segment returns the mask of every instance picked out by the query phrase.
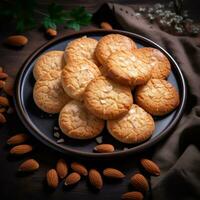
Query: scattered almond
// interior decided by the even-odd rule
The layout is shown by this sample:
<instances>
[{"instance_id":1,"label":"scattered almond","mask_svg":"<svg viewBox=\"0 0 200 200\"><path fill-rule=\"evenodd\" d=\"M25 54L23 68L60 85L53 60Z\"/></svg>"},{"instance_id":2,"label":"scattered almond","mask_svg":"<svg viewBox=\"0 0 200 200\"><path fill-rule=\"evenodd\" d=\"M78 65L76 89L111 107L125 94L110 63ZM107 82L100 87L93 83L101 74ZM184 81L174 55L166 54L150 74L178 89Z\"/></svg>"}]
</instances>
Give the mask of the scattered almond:
<instances>
[{"instance_id":1,"label":"scattered almond","mask_svg":"<svg viewBox=\"0 0 200 200\"><path fill-rule=\"evenodd\" d=\"M9 106L9 101L7 97L0 96L0 105L5 106Z\"/></svg>"},{"instance_id":2,"label":"scattered almond","mask_svg":"<svg viewBox=\"0 0 200 200\"><path fill-rule=\"evenodd\" d=\"M34 171L38 169L39 168L39 164L36 160L32 159L29 159L25 161L20 165L18 170L21 171L25 171L23 172L27 171L25 172L30 171Z\"/></svg>"},{"instance_id":3,"label":"scattered almond","mask_svg":"<svg viewBox=\"0 0 200 200\"><path fill-rule=\"evenodd\" d=\"M94 149L94 151L98 152L99 153L109 153L114 151L114 149L113 145L109 144L99 144L101 145L97 145Z\"/></svg>"},{"instance_id":4,"label":"scattered almond","mask_svg":"<svg viewBox=\"0 0 200 200\"><path fill-rule=\"evenodd\" d=\"M12 35L14 36L10 36L6 39L5 43L11 46L21 47L22 46L26 45L28 42L28 38L22 35Z\"/></svg>"},{"instance_id":5,"label":"scattered almond","mask_svg":"<svg viewBox=\"0 0 200 200\"><path fill-rule=\"evenodd\" d=\"M72 162L71 165L71 167L73 170L81 175L86 176L88 175L88 172L85 166L81 164L76 162Z\"/></svg>"},{"instance_id":6,"label":"scattered almond","mask_svg":"<svg viewBox=\"0 0 200 200\"><path fill-rule=\"evenodd\" d=\"M57 162L56 166L56 170L58 175L61 179L65 178L68 173L68 167L66 161L63 159L59 159Z\"/></svg>"},{"instance_id":7,"label":"scattered almond","mask_svg":"<svg viewBox=\"0 0 200 200\"><path fill-rule=\"evenodd\" d=\"M73 172L67 176L65 180L65 184L66 186L71 185L73 185L79 182L81 178L81 177L77 172Z\"/></svg>"},{"instance_id":8,"label":"scattered almond","mask_svg":"<svg viewBox=\"0 0 200 200\"><path fill-rule=\"evenodd\" d=\"M91 169L89 172L89 180L92 186L93 186L98 189L101 189L103 186L103 181L100 173L95 169Z\"/></svg>"},{"instance_id":9,"label":"scattered almond","mask_svg":"<svg viewBox=\"0 0 200 200\"><path fill-rule=\"evenodd\" d=\"M53 37L57 36L57 31L55 29L49 28L48 28L46 32L49 36Z\"/></svg>"},{"instance_id":10,"label":"scattered almond","mask_svg":"<svg viewBox=\"0 0 200 200\"><path fill-rule=\"evenodd\" d=\"M10 154L17 155L21 155L32 151L32 149L33 149L31 145L23 144L21 145L19 145L14 147L10 150Z\"/></svg>"},{"instance_id":11,"label":"scattered almond","mask_svg":"<svg viewBox=\"0 0 200 200\"><path fill-rule=\"evenodd\" d=\"M0 124L6 123L7 121L5 117L1 112L0 114Z\"/></svg>"},{"instance_id":12,"label":"scattered almond","mask_svg":"<svg viewBox=\"0 0 200 200\"><path fill-rule=\"evenodd\" d=\"M108 30L112 30L113 29L111 25L112 24L110 24L107 22L102 22L100 25L102 29Z\"/></svg>"},{"instance_id":13,"label":"scattered almond","mask_svg":"<svg viewBox=\"0 0 200 200\"><path fill-rule=\"evenodd\" d=\"M57 187L59 182L57 173L55 169L50 169L47 173L46 177L48 186L54 189Z\"/></svg>"},{"instance_id":14,"label":"scattered almond","mask_svg":"<svg viewBox=\"0 0 200 200\"><path fill-rule=\"evenodd\" d=\"M136 174L131 177L131 183L135 189L145 193L146 192L149 190L149 185L147 179L141 174L138 173Z\"/></svg>"},{"instance_id":15,"label":"scattered almond","mask_svg":"<svg viewBox=\"0 0 200 200\"><path fill-rule=\"evenodd\" d=\"M160 169L156 163L148 159L141 159L140 161L142 166L143 166L146 171L153 175L158 176L160 175Z\"/></svg>"},{"instance_id":16,"label":"scattered almond","mask_svg":"<svg viewBox=\"0 0 200 200\"><path fill-rule=\"evenodd\" d=\"M112 168L107 168L103 170L103 175L110 178L119 179L123 179L125 176L122 172L116 169Z\"/></svg>"},{"instance_id":17,"label":"scattered almond","mask_svg":"<svg viewBox=\"0 0 200 200\"><path fill-rule=\"evenodd\" d=\"M27 141L29 137L28 136L28 135L21 133L19 134L17 134L11 137L7 140L7 144L12 145L16 145L21 144Z\"/></svg>"},{"instance_id":18,"label":"scattered almond","mask_svg":"<svg viewBox=\"0 0 200 200\"><path fill-rule=\"evenodd\" d=\"M5 108L0 108L0 113L3 113L7 110Z\"/></svg>"},{"instance_id":19,"label":"scattered almond","mask_svg":"<svg viewBox=\"0 0 200 200\"><path fill-rule=\"evenodd\" d=\"M4 79L8 77L8 74L4 72L0 72L0 79Z\"/></svg>"},{"instance_id":20,"label":"scattered almond","mask_svg":"<svg viewBox=\"0 0 200 200\"><path fill-rule=\"evenodd\" d=\"M9 76L5 81L5 83L3 87L3 89L6 93L7 94L11 96L13 96L14 92L13 90L14 84L14 79L13 78Z\"/></svg>"},{"instance_id":21,"label":"scattered almond","mask_svg":"<svg viewBox=\"0 0 200 200\"><path fill-rule=\"evenodd\" d=\"M3 88L5 84L5 81L1 80L0 81L0 88Z\"/></svg>"},{"instance_id":22,"label":"scattered almond","mask_svg":"<svg viewBox=\"0 0 200 200\"><path fill-rule=\"evenodd\" d=\"M143 200L143 196L141 192L134 191L132 192L128 192L123 194L121 197L122 200Z\"/></svg>"}]
</instances>

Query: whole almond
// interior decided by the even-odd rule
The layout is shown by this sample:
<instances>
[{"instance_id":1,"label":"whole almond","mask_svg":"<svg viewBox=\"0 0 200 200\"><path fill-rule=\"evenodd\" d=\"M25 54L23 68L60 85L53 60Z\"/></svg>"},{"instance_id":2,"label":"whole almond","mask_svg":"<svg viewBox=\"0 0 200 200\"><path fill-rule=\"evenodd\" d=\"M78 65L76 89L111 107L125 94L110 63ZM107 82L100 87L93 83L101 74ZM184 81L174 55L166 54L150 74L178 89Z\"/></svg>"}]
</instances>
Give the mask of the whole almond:
<instances>
[{"instance_id":1,"label":"whole almond","mask_svg":"<svg viewBox=\"0 0 200 200\"><path fill-rule=\"evenodd\" d=\"M46 32L49 36L53 37L57 36L57 31L55 29L49 28L48 28Z\"/></svg>"},{"instance_id":2,"label":"whole almond","mask_svg":"<svg viewBox=\"0 0 200 200\"><path fill-rule=\"evenodd\" d=\"M68 173L68 167L66 161L63 159L59 159L57 162L56 166L56 170L58 175L61 179L65 178Z\"/></svg>"},{"instance_id":3,"label":"whole almond","mask_svg":"<svg viewBox=\"0 0 200 200\"><path fill-rule=\"evenodd\" d=\"M5 117L1 112L0 114L0 124L6 123L7 121Z\"/></svg>"},{"instance_id":4,"label":"whole almond","mask_svg":"<svg viewBox=\"0 0 200 200\"><path fill-rule=\"evenodd\" d=\"M48 186L54 189L57 187L59 182L57 173L55 169L50 169L47 173L46 177Z\"/></svg>"},{"instance_id":5,"label":"whole almond","mask_svg":"<svg viewBox=\"0 0 200 200\"><path fill-rule=\"evenodd\" d=\"M103 181L100 173L95 169L90 169L89 174L89 180L91 184L91 185L98 189L101 189L103 186Z\"/></svg>"},{"instance_id":6,"label":"whole almond","mask_svg":"<svg viewBox=\"0 0 200 200\"><path fill-rule=\"evenodd\" d=\"M17 155L21 155L32 151L32 149L33 149L31 145L23 144L21 145L19 145L14 147L10 150L10 154Z\"/></svg>"},{"instance_id":7,"label":"whole almond","mask_svg":"<svg viewBox=\"0 0 200 200\"><path fill-rule=\"evenodd\" d=\"M7 97L0 96L0 105L5 106L9 106L9 101Z\"/></svg>"},{"instance_id":8,"label":"whole almond","mask_svg":"<svg viewBox=\"0 0 200 200\"><path fill-rule=\"evenodd\" d=\"M145 193L146 192L149 190L149 185L147 179L141 174L138 173L136 174L131 177L131 183L135 189Z\"/></svg>"},{"instance_id":9,"label":"whole almond","mask_svg":"<svg viewBox=\"0 0 200 200\"><path fill-rule=\"evenodd\" d=\"M27 141L29 137L28 136L28 135L21 133L19 134L17 134L11 137L7 140L7 144L12 145L16 145L21 144Z\"/></svg>"},{"instance_id":10,"label":"whole almond","mask_svg":"<svg viewBox=\"0 0 200 200\"><path fill-rule=\"evenodd\" d=\"M156 163L148 159L141 159L140 161L142 166L143 166L146 171L153 175L158 176L160 175L160 169Z\"/></svg>"},{"instance_id":11,"label":"whole almond","mask_svg":"<svg viewBox=\"0 0 200 200\"><path fill-rule=\"evenodd\" d=\"M113 29L111 25L107 22L102 22L100 25L102 29L108 30L112 30Z\"/></svg>"},{"instance_id":12,"label":"whole almond","mask_svg":"<svg viewBox=\"0 0 200 200\"><path fill-rule=\"evenodd\" d=\"M110 178L119 179L123 179L125 176L122 172L116 169L112 168L107 168L103 170L103 175Z\"/></svg>"},{"instance_id":13,"label":"whole almond","mask_svg":"<svg viewBox=\"0 0 200 200\"><path fill-rule=\"evenodd\" d=\"M88 172L85 166L77 162L72 162L71 165L71 167L73 170L81 175L86 176L88 175Z\"/></svg>"},{"instance_id":14,"label":"whole almond","mask_svg":"<svg viewBox=\"0 0 200 200\"><path fill-rule=\"evenodd\" d=\"M0 113L3 113L7 110L5 108L0 108Z\"/></svg>"},{"instance_id":15,"label":"whole almond","mask_svg":"<svg viewBox=\"0 0 200 200\"><path fill-rule=\"evenodd\" d=\"M28 172L26 171L30 172L28 171L34 171L38 169L39 168L39 164L36 160L32 159L29 159L25 161L20 165L18 170L21 171Z\"/></svg>"},{"instance_id":16,"label":"whole almond","mask_svg":"<svg viewBox=\"0 0 200 200\"><path fill-rule=\"evenodd\" d=\"M73 172L67 176L65 180L65 184L66 186L71 185L73 185L79 182L81 178L81 177L77 172Z\"/></svg>"},{"instance_id":17,"label":"whole almond","mask_svg":"<svg viewBox=\"0 0 200 200\"><path fill-rule=\"evenodd\" d=\"M109 144L99 144L101 145L97 145L94 149L94 151L98 152L99 153L109 153L114 151L114 149L113 145Z\"/></svg>"},{"instance_id":18,"label":"whole almond","mask_svg":"<svg viewBox=\"0 0 200 200\"><path fill-rule=\"evenodd\" d=\"M131 192L128 192L123 194L121 197L122 200L143 200L143 194L140 192L135 191Z\"/></svg>"},{"instance_id":19,"label":"whole almond","mask_svg":"<svg viewBox=\"0 0 200 200\"><path fill-rule=\"evenodd\" d=\"M0 72L0 79L4 79L8 77L8 74L4 72Z\"/></svg>"},{"instance_id":20,"label":"whole almond","mask_svg":"<svg viewBox=\"0 0 200 200\"><path fill-rule=\"evenodd\" d=\"M0 88L3 88L5 84L5 81L1 80L0 81Z\"/></svg>"},{"instance_id":21,"label":"whole almond","mask_svg":"<svg viewBox=\"0 0 200 200\"><path fill-rule=\"evenodd\" d=\"M6 93L7 94L11 96L13 96L14 92L13 90L14 84L14 79L13 78L9 76L5 81L5 83L3 87L3 89Z\"/></svg>"},{"instance_id":22,"label":"whole almond","mask_svg":"<svg viewBox=\"0 0 200 200\"><path fill-rule=\"evenodd\" d=\"M14 36L10 36L6 39L5 43L11 46L21 47L22 46L26 45L28 42L28 38L22 35L12 35Z\"/></svg>"}]
</instances>

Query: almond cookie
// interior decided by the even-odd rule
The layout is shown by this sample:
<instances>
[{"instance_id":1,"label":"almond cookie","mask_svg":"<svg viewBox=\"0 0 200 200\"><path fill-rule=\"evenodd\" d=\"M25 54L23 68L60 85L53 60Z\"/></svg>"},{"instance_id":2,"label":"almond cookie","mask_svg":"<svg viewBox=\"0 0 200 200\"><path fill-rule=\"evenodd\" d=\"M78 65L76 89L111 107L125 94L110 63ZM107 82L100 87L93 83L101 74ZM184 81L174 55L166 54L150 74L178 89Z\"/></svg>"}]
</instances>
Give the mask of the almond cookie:
<instances>
[{"instance_id":1,"label":"almond cookie","mask_svg":"<svg viewBox=\"0 0 200 200\"><path fill-rule=\"evenodd\" d=\"M35 64L33 71L34 78L37 80L48 80L57 79L59 76L60 78L61 71L65 63L63 56L64 55L64 51L50 51L46 53L45 53L39 57Z\"/></svg>"},{"instance_id":2,"label":"almond cookie","mask_svg":"<svg viewBox=\"0 0 200 200\"><path fill-rule=\"evenodd\" d=\"M82 96L84 92L86 87L90 81L100 75L102 75L101 74L97 66L92 62L86 59L81 59L71 62L69 62L65 67L62 72L61 81L62 79L62 85L66 93L71 97L77 100L82 100Z\"/></svg>"},{"instance_id":3,"label":"almond cookie","mask_svg":"<svg viewBox=\"0 0 200 200\"><path fill-rule=\"evenodd\" d=\"M133 51L134 54L140 58L146 59L146 63L151 65L152 67L152 76L150 77L157 79L166 79L169 75L171 70L171 66L169 61L165 55L160 51L154 48L146 47L144 48L140 48Z\"/></svg>"},{"instance_id":4,"label":"almond cookie","mask_svg":"<svg viewBox=\"0 0 200 200\"><path fill-rule=\"evenodd\" d=\"M102 119L115 119L125 115L129 110L133 102L133 100L130 88L120 85L102 76L99 76L99 77L91 81L88 85L85 91L84 96L84 102L87 109L93 114L98 117Z\"/></svg>"},{"instance_id":5,"label":"almond cookie","mask_svg":"<svg viewBox=\"0 0 200 200\"><path fill-rule=\"evenodd\" d=\"M161 116L166 114L170 112L176 108L179 104L179 95L177 91L173 85L165 80L157 79L150 79L146 85L140 86L136 89L135 97L136 103L149 113L156 116Z\"/></svg>"},{"instance_id":6,"label":"almond cookie","mask_svg":"<svg viewBox=\"0 0 200 200\"><path fill-rule=\"evenodd\" d=\"M109 56L113 53L117 51L126 50L132 51L133 50L137 48L135 42L126 36L118 34L110 34L105 36L100 39L95 50L95 54L99 62L100 62L103 66Z\"/></svg>"},{"instance_id":7,"label":"almond cookie","mask_svg":"<svg viewBox=\"0 0 200 200\"><path fill-rule=\"evenodd\" d=\"M140 58L134 55L132 52L128 51L118 51L116 52L111 54L108 58L106 64L105 62L105 66L107 69L107 74L111 79L115 80L120 83L126 85L133 87L134 86L144 84L151 78L151 73L152 67L148 64L145 63L143 58L141 56Z\"/></svg>"},{"instance_id":8,"label":"almond cookie","mask_svg":"<svg viewBox=\"0 0 200 200\"><path fill-rule=\"evenodd\" d=\"M71 100L73 101L68 102L61 111L59 117L59 125L63 133L69 137L77 139L88 139L93 138L100 134L104 127L104 121L100 119L97 118L86 110L84 106L81 102L75 100Z\"/></svg>"},{"instance_id":9,"label":"almond cookie","mask_svg":"<svg viewBox=\"0 0 200 200\"><path fill-rule=\"evenodd\" d=\"M65 93L62 87L60 79L54 79L56 80L51 80L47 81L41 80L36 81L33 92L33 97L36 104L39 108L45 112L50 113L58 113L63 107L70 99Z\"/></svg>"},{"instance_id":10,"label":"almond cookie","mask_svg":"<svg viewBox=\"0 0 200 200\"><path fill-rule=\"evenodd\" d=\"M153 119L152 116L145 111L137 105L133 104L131 108L127 114L123 117L115 120L108 120L107 123L107 127L110 134L116 139L121 142L129 144L133 144L140 143L150 138L155 128L155 124Z\"/></svg>"},{"instance_id":11,"label":"almond cookie","mask_svg":"<svg viewBox=\"0 0 200 200\"><path fill-rule=\"evenodd\" d=\"M65 50L65 52L64 56L66 61L69 62L73 61L77 61L77 59L81 59L84 58L89 60L95 63L96 64L98 64L97 60L94 53L96 47L98 42L96 39L86 37L83 37L76 39L70 42L67 46Z\"/></svg>"}]
</instances>

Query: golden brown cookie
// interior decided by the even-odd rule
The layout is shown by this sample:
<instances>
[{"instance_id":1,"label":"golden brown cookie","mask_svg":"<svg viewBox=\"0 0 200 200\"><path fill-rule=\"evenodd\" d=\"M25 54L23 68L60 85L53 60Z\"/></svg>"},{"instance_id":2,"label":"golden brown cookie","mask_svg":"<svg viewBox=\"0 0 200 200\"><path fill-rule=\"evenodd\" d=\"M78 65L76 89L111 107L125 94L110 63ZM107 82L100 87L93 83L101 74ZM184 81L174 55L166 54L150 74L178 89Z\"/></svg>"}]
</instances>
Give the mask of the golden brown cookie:
<instances>
[{"instance_id":1,"label":"golden brown cookie","mask_svg":"<svg viewBox=\"0 0 200 200\"><path fill-rule=\"evenodd\" d=\"M98 67L92 62L90 60L84 59L77 59L76 61L70 62L65 66L62 72L61 78L62 82L62 85L65 91L68 95L74 99L78 100L82 100L82 96L85 90L85 89L91 80L92 80L98 76L102 75L101 74Z\"/></svg>"},{"instance_id":2,"label":"golden brown cookie","mask_svg":"<svg viewBox=\"0 0 200 200\"><path fill-rule=\"evenodd\" d=\"M113 53L117 51L126 50L131 51L137 48L135 42L131 39L126 36L118 34L110 34L105 36L100 39L95 50L95 54L99 62L100 62L103 66L109 56Z\"/></svg>"},{"instance_id":3,"label":"golden brown cookie","mask_svg":"<svg viewBox=\"0 0 200 200\"><path fill-rule=\"evenodd\" d=\"M166 79L169 75L171 70L171 66L169 61L165 55L160 51L154 48L146 47L144 48L140 48L133 51L134 54L140 58L146 59L146 63L151 65L152 67L152 78L161 79Z\"/></svg>"},{"instance_id":4,"label":"golden brown cookie","mask_svg":"<svg viewBox=\"0 0 200 200\"><path fill-rule=\"evenodd\" d=\"M88 85L83 96L84 96L84 102L87 109L93 114L98 117L102 119L115 119L125 115L129 110L133 102L133 100L130 88L120 85L102 76L99 76L99 77L91 81Z\"/></svg>"},{"instance_id":5,"label":"golden brown cookie","mask_svg":"<svg viewBox=\"0 0 200 200\"><path fill-rule=\"evenodd\" d=\"M107 127L110 134L116 139L121 142L129 144L133 144L140 143L150 138L155 128L155 124L153 119L152 116L145 111L137 105L133 104L131 108L127 114L123 117L115 120L108 120L107 123Z\"/></svg>"},{"instance_id":6,"label":"golden brown cookie","mask_svg":"<svg viewBox=\"0 0 200 200\"><path fill-rule=\"evenodd\" d=\"M93 138L100 134L104 127L104 121L100 119L99 119L87 111L82 103L78 101L74 100L71 100L73 101L68 102L61 111L59 117L59 125L63 133L69 137L77 139L88 139Z\"/></svg>"},{"instance_id":7,"label":"golden brown cookie","mask_svg":"<svg viewBox=\"0 0 200 200\"><path fill-rule=\"evenodd\" d=\"M165 80L157 79L150 79L150 81L148 81L146 85L140 86L136 89L135 97L136 103L149 113L156 116L161 116L166 114L170 112L176 108L179 104L179 94L173 85Z\"/></svg>"},{"instance_id":8,"label":"golden brown cookie","mask_svg":"<svg viewBox=\"0 0 200 200\"><path fill-rule=\"evenodd\" d=\"M50 51L46 53L45 53L38 58L36 62L33 70L33 74L36 80L50 80L57 79L59 76L60 78L61 71L65 63L63 56L64 55L64 51L57 51L53 50L55 51Z\"/></svg>"},{"instance_id":9,"label":"golden brown cookie","mask_svg":"<svg viewBox=\"0 0 200 200\"><path fill-rule=\"evenodd\" d=\"M86 37L82 37L77 39L76 39L70 42L67 46L65 50L65 54L64 56L66 61L69 62L73 61L77 61L77 59L82 59L84 58L89 60L93 62L98 65L98 63L94 53L96 46L98 42L96 39Z\"/></svg>"},{"instance_id":10,"label":"golden brown cookie","mask_svg":"<svg viewBox=\"0 0 200 200\"><path fill-rule=\"evenodd\" d=\"M118 51L116 52L111 54L108 58L105 64L105 68L107 68L107 75L112 79L124 85L131 86L131 87L144 84L151 78L151 74L152 68L149 64L146 64L146 63L142 57L138 57L133 54L132 52L128 51Z\"/></svg>"},{"instance_id":11,"label":"golden brown cookie","mask_svg":"<svg viewBox=\"0 0 200 200\"><path fill-rule=\"evenodd\" d=\"M65 93L62 87L60 79L54 79L56 80L51 80L47 81L41 80L36 81L33 92L33 97L36 104L39 108L45 112L50 113L58 113L63 107L70 99Z\"/></svg>"}]
</instances>

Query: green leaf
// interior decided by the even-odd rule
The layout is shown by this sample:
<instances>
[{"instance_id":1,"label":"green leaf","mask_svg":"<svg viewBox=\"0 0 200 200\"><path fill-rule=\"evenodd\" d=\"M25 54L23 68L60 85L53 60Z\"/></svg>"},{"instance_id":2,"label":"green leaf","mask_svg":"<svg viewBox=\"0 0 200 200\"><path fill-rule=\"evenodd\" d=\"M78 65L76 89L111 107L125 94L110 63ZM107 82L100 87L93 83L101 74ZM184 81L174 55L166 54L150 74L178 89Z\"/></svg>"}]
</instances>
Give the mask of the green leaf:
<instances>
[{"instance_id":1,"label":"green leaf","mask_svg":"<svg viewBox=\"0 0 200 200\"><path fill-rule=\"evenodd\" d=\"M54 21L49 17L45 17L42 23L43 23L43 24L46 29L51 28L56 29L56 25Z\"/></svg>"},{"instance_id":2,"label":"green leaf","mask_svg":"<svg viewBox=\"0 0 200 200\"><path fill-rule=\"evenodd\" d=\"M71 28L75 30L75 31L79 31L80 29L80 24L74 21L71 21L67 23L66 26L67 28Z\"/></svg>"}]
</instances>

